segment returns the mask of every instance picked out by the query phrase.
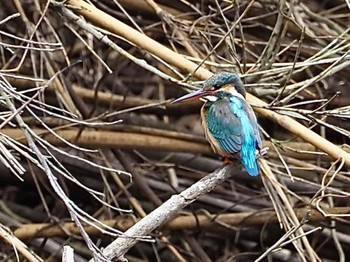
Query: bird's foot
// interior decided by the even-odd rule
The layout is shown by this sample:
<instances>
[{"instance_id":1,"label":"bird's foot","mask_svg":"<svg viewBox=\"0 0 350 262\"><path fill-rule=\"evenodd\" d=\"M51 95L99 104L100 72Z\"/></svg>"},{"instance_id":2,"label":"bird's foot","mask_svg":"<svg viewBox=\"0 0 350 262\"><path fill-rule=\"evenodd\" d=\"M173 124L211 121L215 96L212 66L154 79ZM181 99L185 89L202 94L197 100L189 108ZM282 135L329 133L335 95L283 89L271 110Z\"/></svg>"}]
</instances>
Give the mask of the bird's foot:
<instances>
[{"instance_id":1,"label":"bird's foot","mask_svg":"<svg viewBox=\"0 0 350 262\"><path fill-rule=\"evenodd\" d=\"M263 148L259 150L258 151L258 155L263 156L266 154L267 154L267 153L269 149L269 147L264 147L266 148Z\"/></svg>"},{"instance_id":2,"label":"bird's foot","mask_svg":"<svg viewBox=\"0 0 350 262\"><path fill-rule=\"evenodd\" d=\"M223 164L226 165L228 165L234 162L228 157L225 157L224 160Z\"/></svg>"}]
</instances>

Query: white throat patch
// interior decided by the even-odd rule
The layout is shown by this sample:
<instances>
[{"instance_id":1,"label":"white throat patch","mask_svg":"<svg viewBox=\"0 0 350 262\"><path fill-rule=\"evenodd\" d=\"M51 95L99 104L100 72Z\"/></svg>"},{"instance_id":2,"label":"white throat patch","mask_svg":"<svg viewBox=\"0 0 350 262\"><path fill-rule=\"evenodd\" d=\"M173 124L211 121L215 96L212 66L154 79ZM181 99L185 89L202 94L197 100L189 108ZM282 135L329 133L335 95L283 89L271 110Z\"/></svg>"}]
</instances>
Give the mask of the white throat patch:
<instances>
[{"instance_id":1,"label":"white throat patch","mask_svg":"<svg viewBox=\"0 0 350 262\"><path fill-rule=\"evenodd\" d=\"M206 95L208 96L205 96L202 98L205 102L208 101L214 102L218 100L219 99L215 96L211 95Z\"/></svg>"}]
</instances>

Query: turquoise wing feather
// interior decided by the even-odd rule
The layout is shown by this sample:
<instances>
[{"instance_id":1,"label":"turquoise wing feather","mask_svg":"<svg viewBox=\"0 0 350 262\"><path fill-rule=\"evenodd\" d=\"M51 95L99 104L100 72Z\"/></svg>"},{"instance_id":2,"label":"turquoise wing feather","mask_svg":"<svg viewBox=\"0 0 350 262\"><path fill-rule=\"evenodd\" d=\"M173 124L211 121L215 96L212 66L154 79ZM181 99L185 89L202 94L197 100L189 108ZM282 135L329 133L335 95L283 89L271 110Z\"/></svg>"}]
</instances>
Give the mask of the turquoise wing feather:
<instances>
[{"instance_id":1,"label":"turquoise wing feather","mask_svg":"<svg viewBox=\"0 0 350 262\"><path fill-rule=\"evenodd\" d=\"M239 118L231 112L229 102L230 101L221 99L217 101L213 104L207 109L206 118L208 130L218 143L225 152L229 154L240 152L242 143L241 124Z\"/></svg>"}]
</instances>

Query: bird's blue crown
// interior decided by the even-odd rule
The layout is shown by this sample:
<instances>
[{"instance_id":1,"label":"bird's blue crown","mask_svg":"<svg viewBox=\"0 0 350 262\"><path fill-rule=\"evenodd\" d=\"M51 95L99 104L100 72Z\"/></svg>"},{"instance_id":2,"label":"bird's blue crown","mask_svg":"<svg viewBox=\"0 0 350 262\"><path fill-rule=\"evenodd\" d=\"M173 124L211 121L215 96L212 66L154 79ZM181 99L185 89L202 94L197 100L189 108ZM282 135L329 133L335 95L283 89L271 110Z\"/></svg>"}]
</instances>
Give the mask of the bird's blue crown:
<instances>
[{"instance_id":1,"label":"bird's blue crown","mask_svg":"<svg viewBox=\"0 0 350 262\"><path fill-rule=\"evenodd\" d=\"M218 90L222 87L229 84L233 85L238 93L240 93L245 99L246 93L243 83L239 77L236 73L228 72L221 72L219 73L214 75L208 79L204 82L202 88L205 90L212 88L216 90Z\"/></svg>"}]
</instances>

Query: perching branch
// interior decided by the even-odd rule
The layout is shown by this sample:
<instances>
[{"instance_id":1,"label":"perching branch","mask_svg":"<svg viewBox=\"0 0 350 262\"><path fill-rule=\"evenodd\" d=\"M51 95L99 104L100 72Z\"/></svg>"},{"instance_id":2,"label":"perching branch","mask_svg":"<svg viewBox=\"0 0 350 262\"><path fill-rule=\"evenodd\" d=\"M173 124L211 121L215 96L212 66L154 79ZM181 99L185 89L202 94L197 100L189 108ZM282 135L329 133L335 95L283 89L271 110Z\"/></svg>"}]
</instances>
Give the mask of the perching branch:
<instances>
[{"instance_id":1,"label":"perching branch","mask_svg":"<svg viewBox=\"0 0 350 262\"><path fill-rule=\"evenodd\" d=\"M219 184L223 182L230 177L242 172L240 163L234 163L217 170L203 178L199 181L179 194L177 195L173 195L171 198L149 214L125 232L123 236L118 238L109 245L103 250L103 254L108 260L117 259L122 260L127 251L135 245L140 240L135 236L147 236L155 229L171 219L182 210L201 196L211 191Z\"/></svg>"}]
</instances>

